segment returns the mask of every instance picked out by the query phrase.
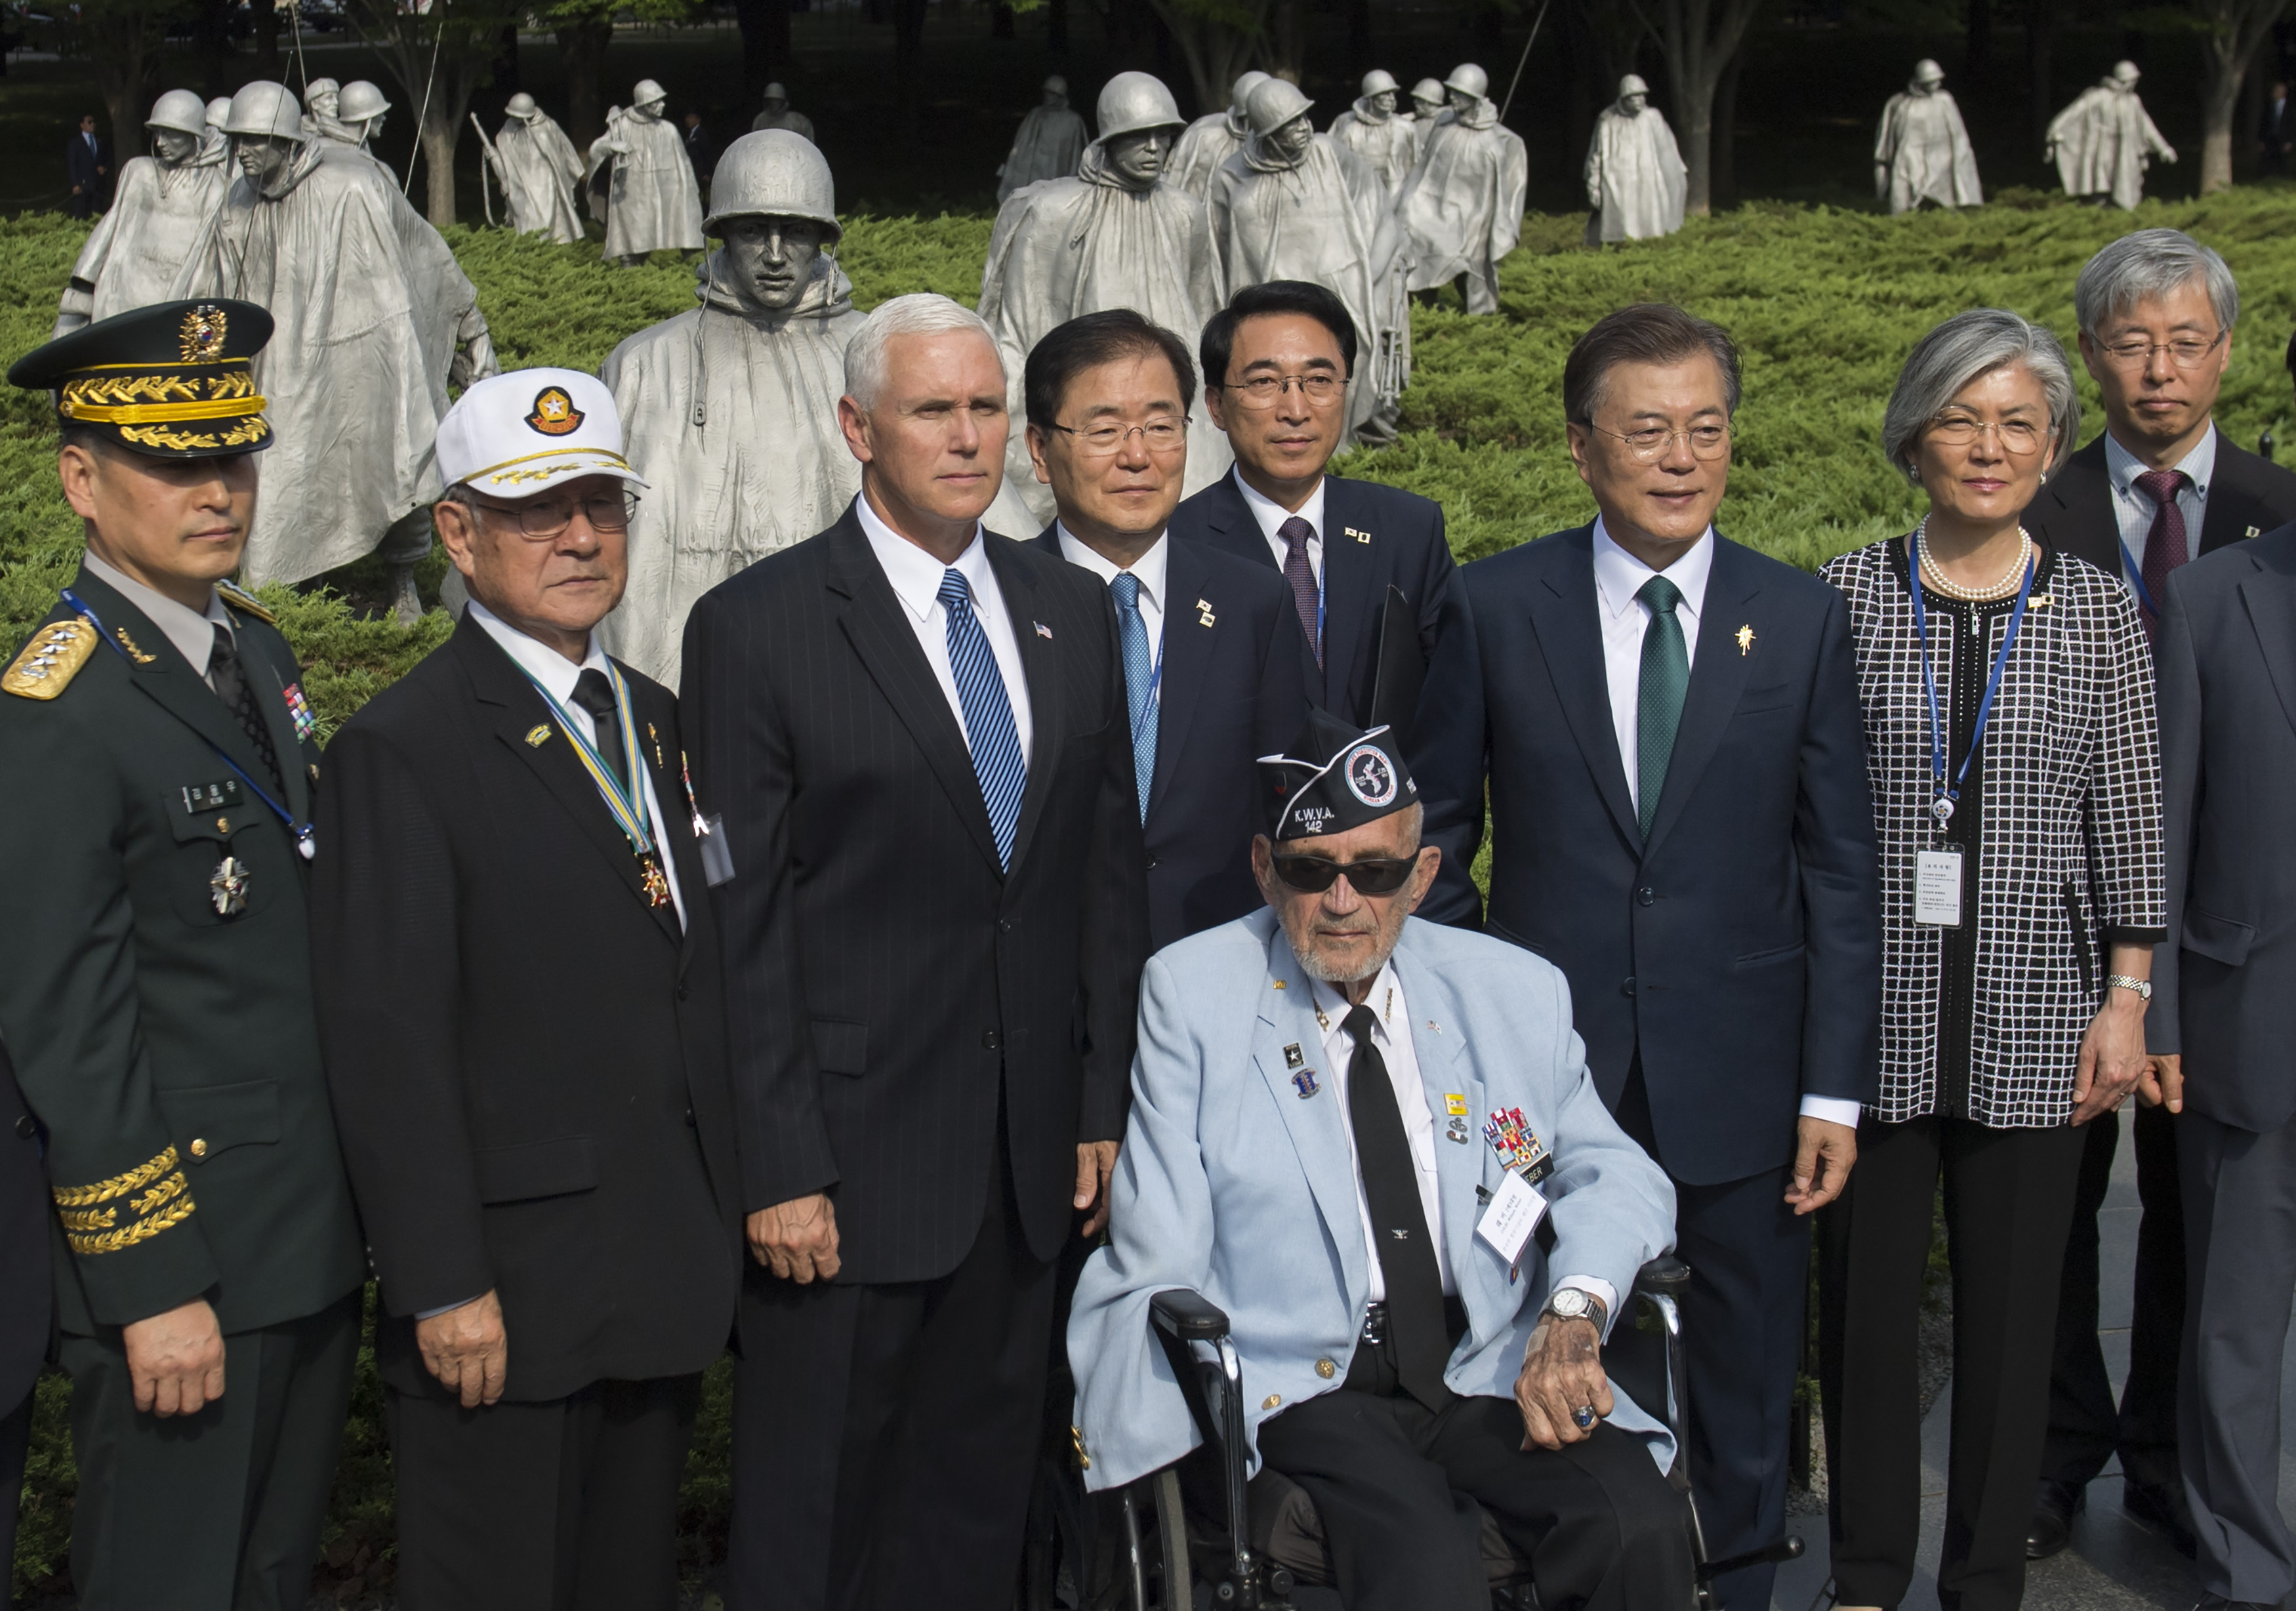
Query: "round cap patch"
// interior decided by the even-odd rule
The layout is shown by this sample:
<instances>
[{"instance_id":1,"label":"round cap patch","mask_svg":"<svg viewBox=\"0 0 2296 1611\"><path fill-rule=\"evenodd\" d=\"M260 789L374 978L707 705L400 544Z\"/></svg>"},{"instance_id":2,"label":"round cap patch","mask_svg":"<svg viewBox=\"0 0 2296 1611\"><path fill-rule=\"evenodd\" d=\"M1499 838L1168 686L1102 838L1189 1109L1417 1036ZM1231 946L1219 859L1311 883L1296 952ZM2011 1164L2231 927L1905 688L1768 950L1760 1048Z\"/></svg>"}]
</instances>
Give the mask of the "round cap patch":
<instances>
[{"instance_id":1,"label":"round cap patch","mask_svg":"<svg viewBox=\"0 0 2296 1611\"><path fill-rule=\"evenodd\" d=\"M1377 745L1364 743L1351 750L1341 765L1348 789L1365 806L1375 809L1385 807L1396 799L1398 786L1396 773L1386 755Z\"/></svg>"},{"instance_id":2,"label":"round cap patch","mask_svg":"<svg viewBox=\"0 0 2296 1611\"><path fill-rule=\"evenodd\" d=\"M535 397L532 412L524 421L538 433L553 437L563 436L577 430L584 422L586 415L576 408L569 393L562 388L553 386L545 388Z\"/></svg>"}]
</instances>

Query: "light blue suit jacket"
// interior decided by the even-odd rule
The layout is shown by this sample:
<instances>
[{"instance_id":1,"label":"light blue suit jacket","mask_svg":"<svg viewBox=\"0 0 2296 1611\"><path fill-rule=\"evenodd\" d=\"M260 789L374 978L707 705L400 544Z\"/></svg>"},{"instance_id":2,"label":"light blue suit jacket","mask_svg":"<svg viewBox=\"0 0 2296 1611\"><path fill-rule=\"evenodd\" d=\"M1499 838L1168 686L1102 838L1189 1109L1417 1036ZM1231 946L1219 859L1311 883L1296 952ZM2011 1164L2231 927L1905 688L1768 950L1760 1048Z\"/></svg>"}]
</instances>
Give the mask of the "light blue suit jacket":
<instances>
[{"instance_id":1,"label":"light blue suit jacket","mask_svg":"<svg viewBox=\"0 0 2296 1611\"><path fill-rule=\"evenodd\" d=\"M1240 1362L1254 1471L1258 1426L1284 1408L1341 1386L1368 1300L1368 1263L1340 1086L1328 1074L1309 982L1270 910L1168 946L1149 961L1144 980L1131 1117L1113 1182L1113 1239L1086 1263L1067 1331L1087 1485L1097 1490L1126 1483L1177 1460L1200 1441L1148 1315L1159 1291L1191 1288L1228 1313ZM1394 955L1427 1100L1436 1121L1442 1232L1470 1324L1445 1373L1455 1393L1511 1399L1526 1343L1555 1274L1601 1277L1625 1299L1643 1263L1670 1247L1675 1206L1669 1181L1618 1127L1594 1091L1561 971L1535 954L1499 940L1409 919ZM1496 1250L1475 1236L1478 1184L1496 1191L1505 1168L1481 1133L1488 1115L1518 1107L1555 1159L1545 1185L1555 1239L1550 1255L1527 1244L1515 1282ZM1672 1439L1615 1386L1614 1426L1648 1438L1662 1468L1672 1462ZM1318 1075L1314 1095L1301 1097L1284 1054L1296 1043ZM1468 1140L1447 1140L1447 1095L1466 1100Z\"/></svg>"}]
</instances>

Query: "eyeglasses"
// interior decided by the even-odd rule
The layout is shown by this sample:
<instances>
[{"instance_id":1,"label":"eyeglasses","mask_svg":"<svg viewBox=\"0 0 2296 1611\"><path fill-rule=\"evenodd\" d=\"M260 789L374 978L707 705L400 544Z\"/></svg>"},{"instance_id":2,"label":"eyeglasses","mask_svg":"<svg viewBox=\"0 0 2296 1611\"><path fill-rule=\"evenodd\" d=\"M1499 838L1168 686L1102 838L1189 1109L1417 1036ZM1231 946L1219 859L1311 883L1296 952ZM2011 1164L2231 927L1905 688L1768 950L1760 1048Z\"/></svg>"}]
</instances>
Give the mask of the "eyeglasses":
<instances>
[{"instance_id":1,"label":"eyeglasses","mask_svg":"<svg viewBox=\"0 0 2296 1611\"><path fill-rule=\"evenodd\" d=\"M1677 438L1686 441L1695 460L1711 462L1720 459L1728 452L1729 429L1726 425L1703 424L1676 429L1652 426L1623 434L1590 423L1590 429L1624 443L1629 454L1637 461L1648 464L1663 459Z\"/></svg>"},{"instance_id":2,"label":"eyeglasses","mask_svg":"<svg viewBox=\"0 0 2296 1611\"><path fill-rule=\"evenodd\" d=\"M1417 857L1360 859L1345 863L1317 855L1276 855L1271 858L1277 878L1289 887L1302 893L1321 893L1330 889L1340 876L1345 874L1352 888L1359 895L1382 895L1394 893L1405 884L1417 863Z\"/></svg>"},{"instance_id":3,"label":"eyeglasses","mask_svg":"<svg viewBox=\"0 0 2296 1611\"><path fill-rule=\"evenodd\" d=\"M482 503L480 506L495 513L514 518L524 536L537 539L555 538L570 527L575 511L578 508L593 528L601 532L619 531L627 528L640 500L636 493L625 490L614 493L593 495L578 502L564 499L522 501L513 504Z\"/></svg>"},{"instance_id":4,"label":"eyeglasses","mask_svg":"<svg viewBox=\"0 0 2296 1611\"><path fill-rule=\"evenodd\" d=\"M2135 369L2147 365L2155 351L2167 351L2174 366L2184 370L2199 366L2228 335L2228 331L2219 331L2216 336L2204 341L2195 337L2180 337L2166 342L2156 343L2142 339L2127 340L2099 348L2109 363L2118 369Z\"/></svg>"},{"instance_id":5,"label":"eyeglasses","mask_svg":"<svg viewBox=\"0 0 2296 1611\"><path fill-rule=\"evenodd\" d=\"M1276 405L1287 388L1295 386L1311 405L1321 407L1335 402L1343 393L1346 381L1341 377L1328 373L1258 375L1238 381L1219 383L1224 391L1235 395L1240 402L1250 408L1270 408Z\"/></svg>"},{"instance_id":6,"label":"eyeglasses","mask_svg":"<svg viewBox=\"0 0 2296 1611\"><path fill-rule=\"evenodd\" d=\"M1175 452L1185 446L1188 417L1160 416L1138 424L1124 425L1110 422L1086 429L1071 428L1056 424L1051 428L1074 438L1081 454L1093 458L1111 458L1121 451L1135 433L1140 435L1151 454Z\"/></svg>"},{"instance_id":7,"label":"eyeglasses","mask_svg":"<svg viewBox=\"0 0 2296 1611\"><path fill-rule=\"evenodd\" d=\"M1949 415L1932 420L1924 432L1932 443L1959 448L1973 446L1987 431L1992 431L2003 451L2013 456L2025 457L2038 453L2055 433L2032 421L2019 420L1998 423L1981 421L1964 415Z\"/></svg>"}]
</instances>

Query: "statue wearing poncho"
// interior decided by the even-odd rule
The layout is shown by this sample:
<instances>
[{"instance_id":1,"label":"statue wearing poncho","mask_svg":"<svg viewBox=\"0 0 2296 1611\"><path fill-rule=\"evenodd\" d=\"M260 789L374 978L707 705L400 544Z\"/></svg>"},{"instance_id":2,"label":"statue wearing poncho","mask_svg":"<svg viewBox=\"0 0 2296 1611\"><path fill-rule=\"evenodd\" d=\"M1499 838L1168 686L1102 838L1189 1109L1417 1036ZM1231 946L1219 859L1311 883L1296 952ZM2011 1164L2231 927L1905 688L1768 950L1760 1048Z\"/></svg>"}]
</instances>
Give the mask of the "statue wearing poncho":
<instances>
[{"instance_id":1,"label":"statue wearing poncho","mask_svg":"<svg viewBox=\"0 0 2296 1611\"><path fill-rule=\"evenodd\" d=\"M1874 163L1877 198L1887 201L1893 215L1915 210L1926 200L1946 208L1980 205L1983 199L1972 144L1954 97L1942 88L1944 73L1937 62L1926 59L1918 63L1912 82L1887 103L1876 138Z\"/></svg>"},{"instance_id":2,"label":"statue wearing poncho","mask_svg":"<svg viewBox=\"0 0 2296 1611\"><path fill-rule=\"evenodd\" d=\"M2118 63L2112 75L2083 93L2054 119L2048 128L2045 153L2056 163L2066 194L2112 201L2132 211L2143 197L2144 172L2154 155L2173 165L2177 156L2152 121L2136 91L2141 73L2130 61Z\"/></svg>"},{"instance_id":3,"label":"statue wearing poncho","mask_svg":"<svg viewBox=\"0 0 2296 1611\"><path fill-rule=\"evenodd\" d=\"M1357 329L1358 358L1347 394L1348 435L1341 445L1387 439L1407 367L1405 258L1389 195L1375 173L1353 152L1310 128L1305 117L1311 103L1289 82L1272 78L1251 92L1252 139L1216 174L1206 200L1211 238L1226 294L1270 280L1300 280L1324 285L1341 298Z\"/></svg>"},{"instance_id":4,"label":"statue wearing poncho","mask_svg":"<svg viewBox=\"0 0 2296 1611\"><path fill-rule=\"evenodd\" d=\"M839 430L836 404L844 388L844 348L865 317L851 307L849 284L825 248L840 238L829 168L813 143L787 130L748 134L728 145L716 169L709 228L725 242L705 260L695 288L701 306L630 336L599 369L624 423L627 458L650 484L628 531L629 581L620 604L598 627L607 650L674 690L678 686L685 620L699 596L767 554L814 536L833 523L858 492L861 470Z\"/></svg>"},{"instance_id":5,"label":"statue wearing poncho","mask_svg":"<svg viewBox=\"0 0 2296 1611\"><path fill-rule=\"evenodd\" d=\"M585 176L585 166L563 129L523 91L509 99L506 119L486 159L503 191L510 226L518 233L539 235L558 244L581 241L584 233L575 194Z\"/></svg>"},{"instance_id":6,"label":"statue wearing poncho","mask_svg":"<svg viewBox=\"0 0 2296 1611\"><path fill-rule=\"evenodd\" d=\"M1340 114L1328 130L1331 139L1352 151L1377 173L1390 192L1399 192L1419 154L1421 144L1413 119L1396 111L1399 86L1390 75L1376 69L1363 78L1363 93L1349 110Z\"/></svg>"},{"instance_id":7,"label":"statue wearing poncho","mask_svg":"<svg viewBox=\"0 0 2296 1611\"><path fill-rule=\"evenodd\" d=\"M997 197L1000 205L1021 188L1042 181L1075 176L1090 135L1082 118L1069 106L1066 80L1056 74L1045 82L1043 102L1023 118L1004 164L1000 168Z\"/></svg>"},{"instance_id":8,"label":"statue wearing poncho","mask_svg":"<svg viewBox=\"0 0 2296 1611\"><path fill-rule=\"evenodd\" d=\"M610 120L608 130L589 148L591 184L607 189L605 259L629 264L657 249L695 250L704 246L698 183L679 132L661 116L668 97L659 86L648 79L637 85L632 107Z\"/></svg>"},{"instance_id":9,"label":"statue wearing poncho","mask_svg":"<svg viewBox=\"0 0 2296 1611\"><path fill-rule=\"evenodd\" d=\"M1198 198L1207 195L1213 176L1227 159L1241 150L1250 133L1246 102L1251 91L1270 78L1266 72L1252 69L1235 79L1228 109L1203 116L1188 124L1180 135L1165 168L1168 181Z\"/></svg>"},{"instance_id":10,"label":"statue wearing poncho","mask_svg":"<svg viewBox=\"0 0 2296 1611\"><path fill-rule=\"evenodd\" d=\"M1496 313L1497 263L1519 244L1527 184L1527 155L1522 139L1497 121L1497 109L1484 93L1488 83L1480 67L1464 63L1447 85L1452 97L1451 116L1436 125L1403 191L1399 211L1414 261L1408 282L1411 290L1431 290L1465 276L1465 311L1476 315Z\"/></svg>"},{"instance_id":11,"label":"statue wearing poncho","mask_svg":"<svg viewBox=\"0 0 2296 1611\"><path fill-rule=\"evenodd\" d=\"M154 153L128 160L120 169L112 204L86 239L62 297L53 334L60 336L96 319L164 300L209 217L221 203L231 180L224 142L204 142L205 108L196 95L178 89L161 95L146 124L153 137Z\"/></svg>"},{"instance_id":12,"label":"statue wearing poncho","mask_svg":"<svg viewBox=\"0 0 2296 1611\"><path fill-rule=\"evenodd\" d=\"M985 267L978 309L996 337L1007 374L1013 418L1022 417L1021 385L1027 355L1047 331L1076 316L1120 307L1132 308L1179 336L1193 353L1203 324L1221 306L1220 282L1201 203L1165 177L1165 163L1182 122L1168 89L1149 74L1128 71L1111 78L1097 104L1103 137L1086 149L1078 176L1039 183L1013 196L999 211ZM1190 495L1220 478L1233 461L1225 438L1201 410L1190 425L1185 491ZM1008 444L1004 486L1042 527L1054 517L1051 488L1036 480L1024 432L1015 430Z\"/></svg>"},{"instance_id":13,"label":"statue wearing poncho","mask_svg":"<svg viewBox=\"0 0 2296 1611\"><path fill-rule=\"evenodd\" d=\"M1601 113L1587 160L1586 188L1593 214L1587 233L1590 242L1651 238L1673 233L1681 228L1685 208L1687 168L1664 116L1647 103L1647 86L1631 73L1621 80L1619 101Z\"/></svg>"}]
</instances>

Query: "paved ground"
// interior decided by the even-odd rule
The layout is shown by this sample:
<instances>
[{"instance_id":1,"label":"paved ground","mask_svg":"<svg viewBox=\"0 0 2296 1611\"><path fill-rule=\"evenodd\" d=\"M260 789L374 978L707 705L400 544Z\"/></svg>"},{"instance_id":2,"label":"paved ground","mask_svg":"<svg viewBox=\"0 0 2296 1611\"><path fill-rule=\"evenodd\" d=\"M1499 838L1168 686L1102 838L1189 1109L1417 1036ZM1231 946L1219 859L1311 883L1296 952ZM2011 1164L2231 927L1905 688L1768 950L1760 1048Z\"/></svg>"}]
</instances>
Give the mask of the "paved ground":
<instances>
[{"instance_id":1,"label":"paved ground","mask_svg":"<svg viewBox=\"0 0 2296 1611\"><path fill-rule=\"evenodd\" d=\"M2087 1510L2076 1520L2071 1547L2031 1569L2023 1604L2030 1611L2188 1611L2198 1597L2191 1565L2156 1533L2126 1516L2120 1504L2121 1480L2116 1461L2091 1486ZM2132 1151L2126 1125L2111 1193L2101 1218L2104 1275L2102 1311L2104 1353L2117 1392L2126 1371L2133 1260L2138 1216ZM1937 1611L1936 1570L1941 1537L1951 1388L1934 1405L1923 1425L1923 1533L1915 1581L1900 1611ZM1780 1572L1772 1611L1822 1611L1832 1603L1824 1519L1795 1517L1792 1526L1806 1541L1807 1554ZM2284 1446L2280 1490L2283 1511L2296 1522L2296 1460ZM2284 1364L2284 1425L2296 1423L2296 1356Z\"/></svg>"}]
</instances>

